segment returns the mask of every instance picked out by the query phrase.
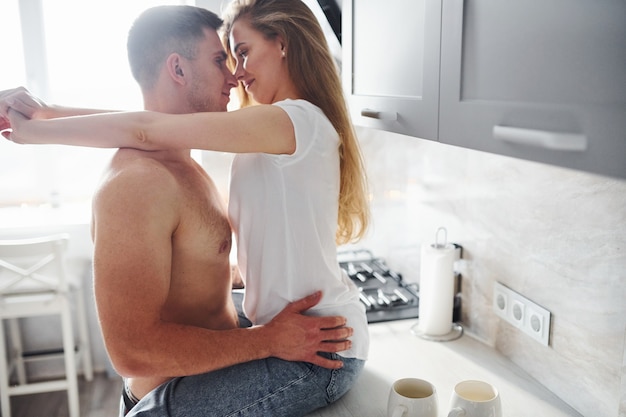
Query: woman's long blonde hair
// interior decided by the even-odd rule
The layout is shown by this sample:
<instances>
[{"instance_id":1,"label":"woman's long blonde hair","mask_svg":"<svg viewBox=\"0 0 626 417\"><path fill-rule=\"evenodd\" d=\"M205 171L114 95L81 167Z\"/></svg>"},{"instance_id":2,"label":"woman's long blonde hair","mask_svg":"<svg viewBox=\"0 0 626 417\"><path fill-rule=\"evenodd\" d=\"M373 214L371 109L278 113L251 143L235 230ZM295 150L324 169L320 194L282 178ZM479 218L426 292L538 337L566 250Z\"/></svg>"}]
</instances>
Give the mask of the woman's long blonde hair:
<instances>
[{"instance_id":1,"label":"woman's long blonde hair","mask_svg":"<svg viewBox=\"0 0 626 417\"><path fill-rule=\"evenodd\" d=\"M230 53L229 37L234 21L243 18L255 29L269 39L280 36L285 43L288 53L286 57L289 73L296 88L304 99L319 107L326 115L340 136L340 187L338 221L336 240L338 245L361 239L366 231L370 218L366 175L363 160L354 129L349 116L338 72L323 32L315 16L309 8L300 0L233 0L223 14L224 24L222 40L226 49ZM239 88L242 106L250 105L250 101L244 90Z\"/></svg>"}]
</instances>

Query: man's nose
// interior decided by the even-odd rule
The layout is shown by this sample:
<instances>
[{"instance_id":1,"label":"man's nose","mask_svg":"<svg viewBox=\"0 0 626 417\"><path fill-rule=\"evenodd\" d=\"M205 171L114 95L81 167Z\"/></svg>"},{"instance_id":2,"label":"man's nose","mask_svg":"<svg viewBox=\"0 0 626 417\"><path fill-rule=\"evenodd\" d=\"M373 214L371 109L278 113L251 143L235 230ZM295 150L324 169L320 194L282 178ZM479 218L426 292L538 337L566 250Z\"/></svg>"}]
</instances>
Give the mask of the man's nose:
<instances>
[{"instance_id":1,"label":"man's nose","mask_svg":"<svg viewBox=\"0 0 626 417\"><path fill-rule=\"evenodd\" d=\"M234 74L227 70L226 83L232 88L238 85L238 80Z\"/></svg>"}]
</instances>

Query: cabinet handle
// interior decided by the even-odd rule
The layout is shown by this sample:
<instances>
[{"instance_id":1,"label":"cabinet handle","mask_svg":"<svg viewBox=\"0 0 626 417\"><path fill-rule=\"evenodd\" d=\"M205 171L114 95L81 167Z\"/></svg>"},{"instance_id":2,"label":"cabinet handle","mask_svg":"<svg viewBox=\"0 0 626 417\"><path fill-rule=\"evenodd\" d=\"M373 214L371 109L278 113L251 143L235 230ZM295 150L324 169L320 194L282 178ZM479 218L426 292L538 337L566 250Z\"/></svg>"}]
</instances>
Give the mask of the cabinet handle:
<instances>
[{"instance_id":1,"label":"cabinet handle","mask_svg":"<svg viewBox=\"0 0 626 417\"><path fill-rule=\"evenodd\" d=\"M520 144L556 150L571 151L585 151L587 148L587 139L585 135L577 134L553 132L549 131L530 129L495 125L493 128L493 138L500 140Z\"/></svg>"},{"instance_id":2,"label":"cabinet handle","mask_svg":"<svg viewBox=\"0 0 626 417\"><path fill-rule=\"evenodd\" d=\"M368 109L362 109L361 112L361 116L381 120L390 120L394 121L397 120L397 113L395 112L385 112Z\"/></svg>"}]
</instances>

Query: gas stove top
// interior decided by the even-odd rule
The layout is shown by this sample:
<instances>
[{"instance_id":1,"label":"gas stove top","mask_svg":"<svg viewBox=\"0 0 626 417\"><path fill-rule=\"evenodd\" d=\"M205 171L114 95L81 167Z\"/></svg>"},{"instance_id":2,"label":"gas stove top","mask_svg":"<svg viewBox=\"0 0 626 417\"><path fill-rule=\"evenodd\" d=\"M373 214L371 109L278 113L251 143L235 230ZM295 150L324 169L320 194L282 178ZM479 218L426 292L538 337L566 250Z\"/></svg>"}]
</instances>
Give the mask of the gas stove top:
<instances>
[{"instance_id":1,"label":"gas stove top","mask_svg":"<svg viewBox=\"0 0 626 417\"><path fill-rule=\"evenodd\" d=\"M341 267L359 289L361 302L365 305L368 322L370 323L404 319L417 318L419 306L419 292L417 284L408 284L404 282L401 274L394 272L388 267L383 259L374 257L370 250L340 251L338 255Z\"/></svg>"}]
</instances>

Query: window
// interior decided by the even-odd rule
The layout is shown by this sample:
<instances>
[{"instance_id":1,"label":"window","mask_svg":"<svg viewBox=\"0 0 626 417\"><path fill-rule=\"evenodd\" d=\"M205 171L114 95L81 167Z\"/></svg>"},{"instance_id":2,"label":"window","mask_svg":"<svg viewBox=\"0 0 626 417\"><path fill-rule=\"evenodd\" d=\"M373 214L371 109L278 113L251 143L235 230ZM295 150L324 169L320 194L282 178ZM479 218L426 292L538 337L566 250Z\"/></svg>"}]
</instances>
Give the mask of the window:
<instances>
[{"instance_id":1,"label":"window","mask_svg":"<svg viewBox=\"0 0 626 417\"><path fill-rule=\"evenodd\" d=\"M110 0L98 2L79 0L0 0L0 7L0 38L8 41L3 43L3 61L0 67L0 91L22 85L47 102L82 107L137 110L142 108L141 94L129 70L126 53L126 35L133 21L145 8L163 4L196 4L190 1L140 0ZM84 202L90 199L105 166L113 151L75 147L44 145L39 146L17 145L0 139L0 206L33 205L61 202Z\"/></svg>"}]
</instances>

